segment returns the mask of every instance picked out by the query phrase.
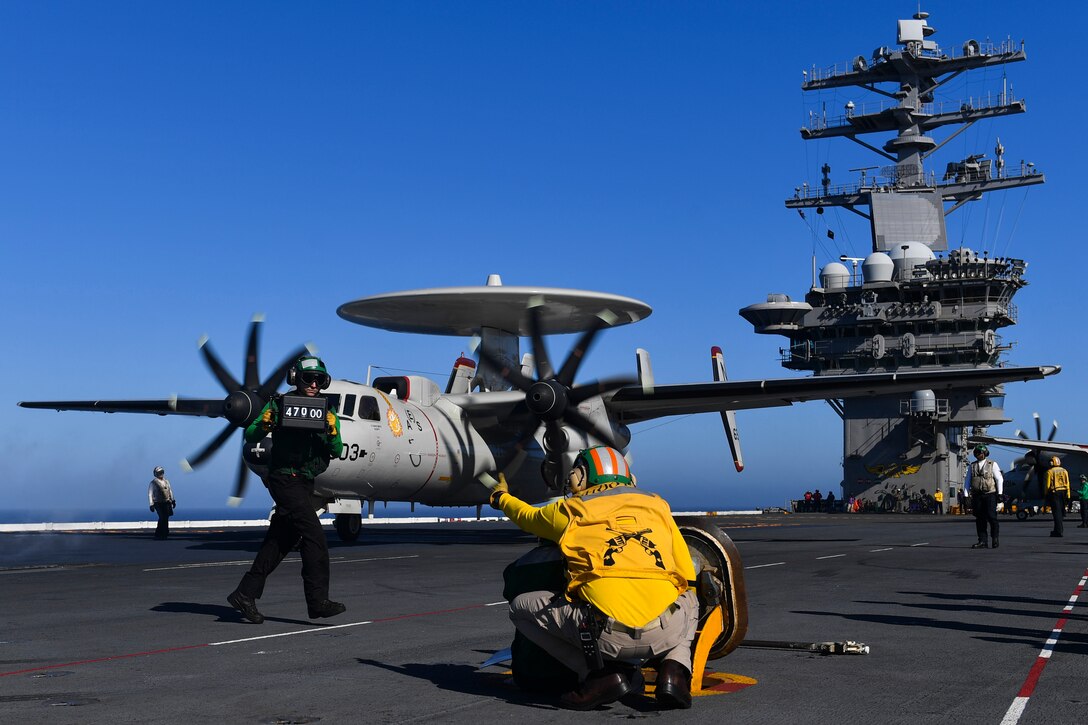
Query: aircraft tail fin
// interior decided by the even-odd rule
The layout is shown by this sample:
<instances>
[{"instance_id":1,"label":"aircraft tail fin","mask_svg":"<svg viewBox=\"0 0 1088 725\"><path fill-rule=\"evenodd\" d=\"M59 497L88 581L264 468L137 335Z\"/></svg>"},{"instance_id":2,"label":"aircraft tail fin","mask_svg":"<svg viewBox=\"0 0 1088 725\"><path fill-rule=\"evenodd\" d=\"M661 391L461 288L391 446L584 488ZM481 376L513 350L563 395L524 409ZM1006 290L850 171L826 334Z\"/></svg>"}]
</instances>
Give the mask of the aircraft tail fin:
<instances>
[{"instance_id":1,"label":"aircraft tail fin","mask_svg":"<svg viewBox=\"0 0 1088 725\"><path fill-rule=\"evenodd\" d=\"M727 437L736 470L740 472L744 469L743 456L740 445L739 434L734 410L725 410L720 413ZM715 382L726 382L727 377L723 353L720 347L714 345L711 349L712 366Z\"/></svg>"},{"instance_id":2,"label":"aircraft tail fin","mask_svg":"<svg viewBox=\"0 0 1088 725\"><path fill-rule=\"evenodd\" d=\"M446 394L462 394L470 392L472 379L476 371L476 365L474 361L462 355L454 363L445 391Z\"/></svg>"}]
</instances>

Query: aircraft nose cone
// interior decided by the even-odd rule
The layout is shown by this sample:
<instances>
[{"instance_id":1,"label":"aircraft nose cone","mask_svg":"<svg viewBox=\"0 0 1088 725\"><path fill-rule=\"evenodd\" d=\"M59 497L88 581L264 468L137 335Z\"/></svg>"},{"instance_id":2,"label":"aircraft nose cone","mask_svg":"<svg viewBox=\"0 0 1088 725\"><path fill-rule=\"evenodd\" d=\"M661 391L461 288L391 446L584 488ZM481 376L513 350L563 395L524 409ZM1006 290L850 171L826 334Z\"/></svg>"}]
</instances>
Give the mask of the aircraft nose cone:
<instances>
[{"instance_id":1,"label":"aircraft nose cone","mask_svg":"<svg viewBox=\"0 0 1088 725\"><path fill-rule=\"evenodd\" d=\"M550 380L536 382L529 389L526 395L526 403L531 412L544 420L556 420L561 417L567 405L567 397L565 388L559 383Z\"/></svg>"}]
</instances>

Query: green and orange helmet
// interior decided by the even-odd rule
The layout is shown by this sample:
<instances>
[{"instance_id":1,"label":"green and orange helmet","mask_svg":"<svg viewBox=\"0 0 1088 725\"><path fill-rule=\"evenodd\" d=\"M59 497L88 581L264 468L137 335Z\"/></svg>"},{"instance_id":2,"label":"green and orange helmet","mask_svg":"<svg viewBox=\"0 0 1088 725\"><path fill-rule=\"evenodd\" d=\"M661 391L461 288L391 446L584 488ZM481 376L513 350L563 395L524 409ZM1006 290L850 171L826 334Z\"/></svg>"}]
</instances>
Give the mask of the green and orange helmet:
<instances>
[{"instance_id":1,"label":"green and orange helmet","mask_svg":"<svg viewBox=\"0 0 1088 725\"><path fill-rule=\"evenodd\" d=\"M575 460L574 466L583 466L587 473L587 486L594 486L606 483L618 483L624 485L634 485L634 480L627 462L622 453L613 448L605 446L598 446L580 451Z\"/></svg>"}]
</instances>

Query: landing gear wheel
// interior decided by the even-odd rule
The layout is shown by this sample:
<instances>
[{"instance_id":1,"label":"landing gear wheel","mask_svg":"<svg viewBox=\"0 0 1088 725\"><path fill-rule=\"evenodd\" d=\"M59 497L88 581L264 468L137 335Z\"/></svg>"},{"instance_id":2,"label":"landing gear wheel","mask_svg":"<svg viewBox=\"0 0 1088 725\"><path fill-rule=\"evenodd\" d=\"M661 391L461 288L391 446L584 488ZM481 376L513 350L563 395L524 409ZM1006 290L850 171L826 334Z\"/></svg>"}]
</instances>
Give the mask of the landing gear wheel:
<instances>
[{"instance_id":1,"label":"landing gear wheel","mask_svg":"<svg viewBox=\"0 0 1088 725\"><path fill-rule=\"evenodd\" d=\"M738 647L746 635L748 619L746 590L743 578L743 568L738 550L727 534L709 519L704 517L677 517L676 522L692 556L697 577L718 590L725 619L723 632L711 648L708 659L717 659L725 656ZM700 591L700 623L704 620L711 608L706 605Z\"/></svg>"},{"instance_id":2,"label":"landing gear wheel","mask_svg":"<svg viewBox=\"0 0 1088 725\"><path fill-rule=\"evenodd\" d=\"M1018 521L1023 521L1027 520L1029 514L1027 510L1023 508L1019 508L1016 513L1016 517Z\"/></svg>"},{"instance_id":3,"label":"landing gear wheel","mask_svg":"<svg viewBox=\"0 0 1088 725\"><path fill-rule=\"evenodd\" d=\"M336 514L334 524L336 531L341 541L348 543L353 543L358 539L361 531L361 514Z\"/></svg>"}]
</instances>

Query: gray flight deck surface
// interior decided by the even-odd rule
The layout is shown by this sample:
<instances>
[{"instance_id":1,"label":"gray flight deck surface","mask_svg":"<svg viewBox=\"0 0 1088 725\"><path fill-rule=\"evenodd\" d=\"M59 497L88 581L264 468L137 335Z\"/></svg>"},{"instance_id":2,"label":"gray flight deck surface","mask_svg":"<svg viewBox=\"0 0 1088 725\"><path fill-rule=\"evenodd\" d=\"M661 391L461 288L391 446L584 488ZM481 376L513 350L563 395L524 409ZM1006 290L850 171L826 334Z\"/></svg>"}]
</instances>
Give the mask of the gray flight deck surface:
<instances>
[{"instance_id":1,"label":"gray flight deck surface","mask_svg":"<svg viewBox=\"0 0 1088 725\"><path fill-rule=\"evenodd\" d=\"M346 615L317 622L307 621L296 553L272 576L260 607L268 619L261 626L246 623L224 602L260 544L261 530L183 530L161 543L140 532L0 534L0 720L7 722L89 723L494 722L569 722L661 717L694 722L765 723L1000 723L1021 693L1033 693L1017 723L1088 722L1088 623L1083 602L1070 602L1088 567L1088 533L1068 520L1065 539L1048 538L1049 517L1002 521L1001 549L973 550L974 522L966 517L801 514L723 517L717 521L734 538L744 559L750 609L749 640L859 641L871 646L871 654L851 656L742 647L708 668L757 681L734 692L696 698L692 711L659 713L650 700L572 714L505 684L499 667L477 672L478 664L510 642L512 631L501 596L501 568L533 545L533 539L505 523L372 526L355 546L332 542L332 596L348 604ZM1062 630L1056 644L1045 647L1054 629Z\"/></svg>"}]
</instances>

